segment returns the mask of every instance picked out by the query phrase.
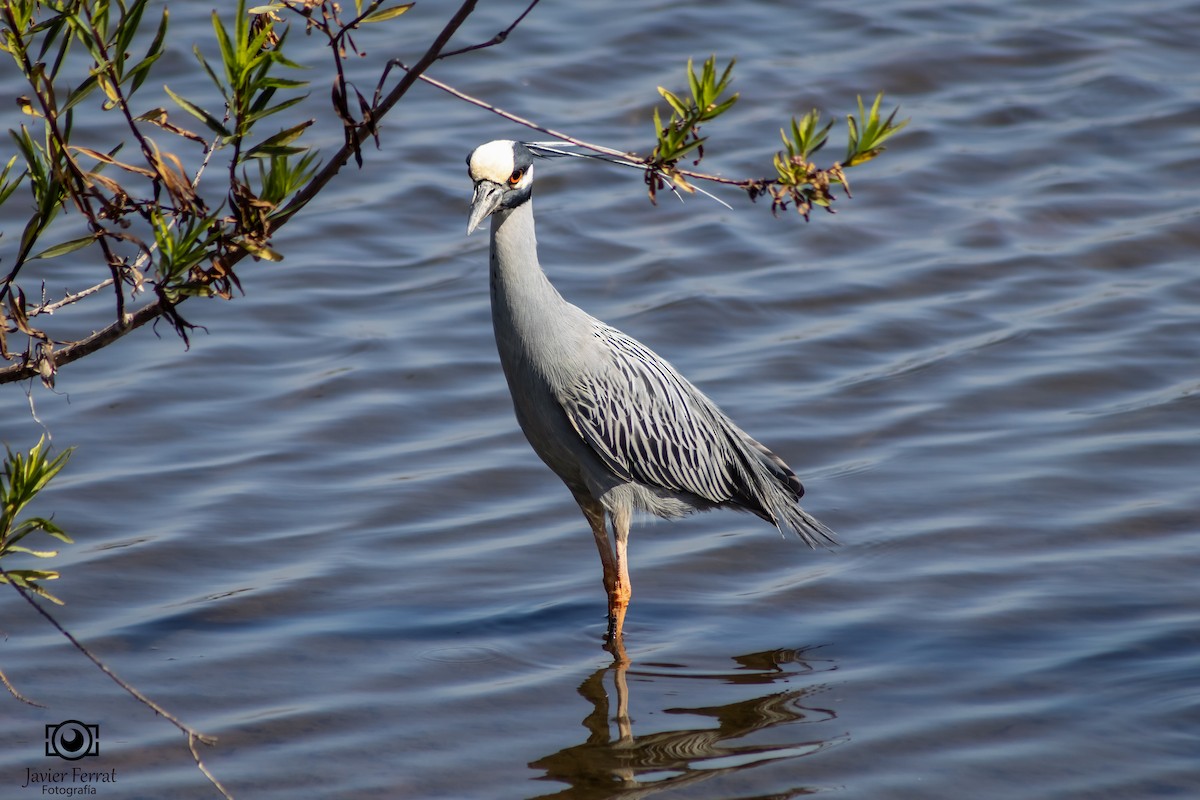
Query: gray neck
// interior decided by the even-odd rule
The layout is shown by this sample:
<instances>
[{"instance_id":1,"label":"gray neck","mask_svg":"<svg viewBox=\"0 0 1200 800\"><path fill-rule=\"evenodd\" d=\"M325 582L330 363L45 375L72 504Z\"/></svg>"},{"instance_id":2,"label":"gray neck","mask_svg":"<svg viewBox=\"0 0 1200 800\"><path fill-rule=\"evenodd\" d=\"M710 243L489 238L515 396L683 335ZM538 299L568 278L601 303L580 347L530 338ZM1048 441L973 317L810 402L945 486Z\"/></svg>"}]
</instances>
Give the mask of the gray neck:
<instances>
[{"instance_id":1,"label":"gray neck","mask_svg":"<svg viewBox=\"0 0 1200 800\"><path fill-rule=\"evenodd\" d=\"M547 379L566 376L555 374L576 361L580 340L591 335L591 327L584 324L588 316L563 299L544 273L538 259L532 203L530 199L515 208L501 210L493 215L491 223L490 283L493 323L500 356L507 372L514 366L530 368Z\"/></svg>"}]
</instances>

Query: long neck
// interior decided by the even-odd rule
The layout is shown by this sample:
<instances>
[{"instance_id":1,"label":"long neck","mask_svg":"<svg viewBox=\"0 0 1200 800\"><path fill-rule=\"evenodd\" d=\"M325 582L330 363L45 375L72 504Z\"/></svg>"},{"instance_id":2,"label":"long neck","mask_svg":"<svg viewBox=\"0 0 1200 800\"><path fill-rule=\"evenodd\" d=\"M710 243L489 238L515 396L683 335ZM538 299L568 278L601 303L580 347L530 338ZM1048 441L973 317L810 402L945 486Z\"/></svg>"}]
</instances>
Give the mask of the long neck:
<instances>
[{"instance_id":1,"label":"long neck","mask_svg":"<svg viewBox=\"0 0 1200 800\"><path fill-rule=\"evenodd\" d=\"M493 215L491 225L490 283L493 321L498 348L507 372L512 365L522 365L544 374L571 360L566 357L585 333L578 321L585 315L562 298L544 273L538 260L532 199L514 208L500 211Z\"/></svg>"}]
</instances>

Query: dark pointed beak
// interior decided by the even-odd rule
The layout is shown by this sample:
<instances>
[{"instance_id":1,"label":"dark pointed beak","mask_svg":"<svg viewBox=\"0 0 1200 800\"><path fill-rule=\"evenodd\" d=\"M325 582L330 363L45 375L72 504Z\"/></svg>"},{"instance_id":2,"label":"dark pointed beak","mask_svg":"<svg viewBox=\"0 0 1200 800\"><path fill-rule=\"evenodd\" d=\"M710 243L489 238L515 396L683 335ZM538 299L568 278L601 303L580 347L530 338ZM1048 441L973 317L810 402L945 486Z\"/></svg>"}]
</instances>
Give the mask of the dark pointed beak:
<instances>
[{"instance_id":1,"label":"dark pointed beak","mask_svg":"<svg viewBox=\"0 0 1200 800\"><path fill-rule=\"evenodd\" d=\"M481 180L475 186L467 228L467 235L471 234L483 220L493 213L500 205L504 191L503 187L491 181Z\"/></svg>"}]
</instances>

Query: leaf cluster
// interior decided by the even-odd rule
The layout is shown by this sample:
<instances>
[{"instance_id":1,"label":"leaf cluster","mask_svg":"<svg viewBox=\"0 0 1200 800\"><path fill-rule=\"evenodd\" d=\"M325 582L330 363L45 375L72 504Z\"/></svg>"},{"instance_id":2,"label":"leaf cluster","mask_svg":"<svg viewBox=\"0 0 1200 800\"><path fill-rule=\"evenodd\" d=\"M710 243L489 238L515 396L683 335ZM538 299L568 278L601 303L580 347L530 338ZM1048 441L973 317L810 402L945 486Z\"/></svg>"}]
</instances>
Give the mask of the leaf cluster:
<instances>
[{"instance_id":1,"label":"leaf cluster","mask_svg":"<svg viewBox=\"0 0 1200 800\"><path fill-rule=\"evenodd\" d=\"M688 96L682 96L659 85L658 92L667 103L671 113L668 121L664 124L658 107L653 110L653 120L657 141L651 155L647 160L646 180L652 201L658 189L665 188L667 179L676 187L690 193L694 190L677 166L681 160L692 157L694 166L703 158L706 137L700 135L700 125L716 118L727 111L737 102L739 95L735 93L726 97L735 61L731 59L718 78L715 55L707 58L698 74L691 59L687 62Z\"/></svg>"},{"instance_id":2,"label":"leaf cluster","mask_svg":"<svg viewBox=\"0 0 1200 800\"><path fill-rule=\"evenodd\" d=\"M49 519L41 517L19 518L23 510L37 495L64 467L72 451L69 449L51 458L44 437L27 453L15 452L6 446L6 455L0 475L0 562L12 555L21 554L46 559L57 556L57 550L34 549L21 543L28 535L39 532L65 543L72 543L70 537ZM11 583L61 606L62 601L45 590L39 582L57 579L60 573L49 569L9 568L6 563L0 570L0 583Z\"/></svg>"},{"instance_id":3,"label":"leaf cluster","mask_svg":"<svg viewBox=\"0 0 1200 800\"><path fill-rule=\"evenodd\" d=\"M306 185L316 170L316 156L298 141L312 121L271 129L271 118L303 101L306 82L285 74L300 67L282 53L287 28L272 14L249 14L242 0L229 12L211 14L218 61L211 62L195 47L197 62L216 88L216 102L184 97L167 86L163 87L178 111L141 101L142 92L165 50L170 11L148 20L150 0L10 0L0 7L0 46L25 78L29 92L19 100L27 121L8 132L17 152L0 170L0 203L16 201L32 209L7 272L0 280L0 357L31 368L51 387L57 365L56 348L78 342L58 342L35 318L109 290L115 303L114 333L118 335L133 323L126 306L145 292L186 342L190 326L176 308L185 297L229 297L240 284L232 267L243 258L280 259L269 243L277 209ZM99 260L109 276L88 290L31 304L16 281L29 263L69 257ZM109 146L81 146L73 136L75 114L83 110L119 115L125 133ZM201 192L201 176L217 152L228 154L224 193ZM51 225L62 214L70 215L72 226L56 225L53 230L75 230L50 240ZM8 347L8 334L25 336L24 350ZM197 129L186 121L192 117L203 124Z\"/></svg>"},{"instance_id":4,"label":"leaf cluster","mask_svg":"<svg viewBox=\"0 0 1200 800\"><path fill-rule=\"evenodd\" d=\"M672 114L665 125L657 108L652 112L657 141L649 157L627 156L599 146L567 139L644 170L651 201L663 187L692 193L697 189L688 179L734 185L746 191L751 201L763 196L771 197L773 214L791 206L807 220L814 205L832 212L833 187L840 185L850 195L845 170L872 161L885 150L884 143L906 126L908 120L896 121L897 108L885 118L879 113L884 93L879 93L868 111L858 97L858 113L847 116L848 140L845 158L820 168L812 157L826 145L835 120L824 121L816 108L798 119L794 117L780 132L784 147L773 159L774 177L731 179L679 167L679 161L694 155L694 166L702 159L707 138L700 135L699 126L727 112L738 99L738 94L727 95L735 63L732 59L719 74L712 55L697 73L690 59L687 66L689 97L658 87L658 92L667 102Z\"/></svg>"},{"instance_id":5,"label":"leaf cluster","mask_svg":"<svg viewBox=\"0 0 1200 800\"><path fill-rule=\"evenodd\" d=\"M774 159L776 178L753 183L745 188L752 200L765 193L772 198L772 212L786 209L790 203L807 221L814 205L832 212L832 187L841 185L849 198L851 189L844 170L869 162L884 151L883 143L906 125L908 120L894 121L899 109L894 109L886 119L882 119L879 113L884 94L879 92L869 111L864 110L862 98L858 96L858 117L852 114L847 117L848 141L845 159L824 168L818 167L810 158L827 143L833 120L822 125L819 111L814 109L799 119L792 118L789 129L780 130L784 148Z\"/></svg>"}]
</instances>

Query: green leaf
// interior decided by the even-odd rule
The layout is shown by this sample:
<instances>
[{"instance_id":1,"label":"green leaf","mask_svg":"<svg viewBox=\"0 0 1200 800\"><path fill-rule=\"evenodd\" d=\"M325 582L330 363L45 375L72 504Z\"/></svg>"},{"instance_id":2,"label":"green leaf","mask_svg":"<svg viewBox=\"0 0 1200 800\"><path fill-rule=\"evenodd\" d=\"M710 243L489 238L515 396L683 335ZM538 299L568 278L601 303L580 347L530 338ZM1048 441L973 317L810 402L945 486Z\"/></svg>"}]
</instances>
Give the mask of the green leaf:
<instances>
[{"instance_id":1,"label":"green leaf","mask_svg":"<svg viewBox=\"0 0 1200 800\"><path fill-rule=\"evenodd\" d=\"M8 176L12 168L19 158L15 155L10 158L2 172L0 172L0 206L16 191L28 173L24 171L17 175L13 180L9 181Z\"/></svg>"},{"instance_id":2,"label":"green leaf","mask_svg":"<svg viewBox=\"0 0 1200 800\"><path fill-rule=\"evenodd\" d=\"M245 124L256 122L260 119L286 109L303 101L307 95L300 95L287 100L258 112L249 114L244 119Z\"/></svg>"},{"instance_id":3,"label":"green leaf","mask_svg":"<svg viewBox=\"0 0 1200 800\"><path fill-rule=\"evenodd\" d=\"M6 583L10 582L24 589L28 590L49 601L58 605L64 605L63 601L51 594L35 582L43 580L54 580L59 578L59 573L47 570L6 570L5 574L0 576L0 582Z\"/></svg>"},{"instance_id":4,"label":"green leaf","mask_svg":"<svg viewBox=\"0 0 1200 800\"><path fill-rule=\"evenodd\" d=\"M130 93L136 92L148 76L150 66L155 63L164 51L163 46L168 27L169 17L168 9L164 8L158 29L142 60L128 72L130 79Z\"/></svg>"},{"instance_id":5,"label":"green leaf","mask_svg":"<svg viewBox=\"0 0 1200 800\"><path fill-rule=\"evenodd\" d=\"M675 115L681 118L687 118L688 112L682 100L676 95L660 85L657 89L660 94L668 103L671 107Z\"/></svg>"},{"instance_id":6,"label":"green leaf","mask_svg":"<svg viewBox=\"0 0 1200 800\"><path fill-rule=\"evenodd\" d=\"M216 133L227 138L233 136L221 121L205 110L176 94L168 87L164 85L164 89L171 98L186 111L204 122L206 126Z\"/></svg>"},{"instance_id":7,"label":"green leaf","mask_svg":"<svg viewBox=\"0 0 1200 800\"><path fill-rule=\"evenodd\" d=\"M35 550L21 546L10 545L4 549L6 553L20 553L40 558L52 558L58 556L58 551Z\"/></svg>"},{"instance_id":8,"label":"green leaf","mask_svg":"<svg viewBox=\"0 0 1200 800\"><path fill-rule=\"evenodd\" d=\"M229 36L217 12L212 11L212 23L219 47L228 83L233 87L237 82L237 77L240 72L240 62L235 53Z\"/></svg>"},{"instance_id":9,"label":"green leaf","mask_svg":"<svg viewBox=\"0 0 1200 800\"><path fill-rule=\"evenodd\" d=\"M59 573L52 570L17 569L15 570L6 570L6 575L11 578L16 578L20 582L24 584L31 581L44 580L53 580L59 578Z\"/></svg>"},{"instance_id":10,"label":"green leaf","mask_svg":"<svg viewBox=\"0 0 1200 800\"><path fill-rule=\"evenodd\" d=\"M256 146L242 156L243 161L253 159L257 159L284 156L292 156L307 152L309 148L305 146L289 146L260 144Z\"/></svg>"},{"instance_id":11,"label":"green leaf","mask_svg":"<svg viewBox=\"0 0 1200 800\"><path fill-rule=\"evenodd\" d=\"M193 53L212 81L222 94L228 103L228 96L225 84L221 80L200 51L198 46L193 46Z\"/></svg>"},{"instance_id":12,"label":"green leaf","mask_svg":"<svg viewBox=\"0 0 1200 800\"><path fill-rule=\"evenodd\" d=\"M235 22L234 37L239 46L244 46L249 39L249 16L246 12L246 4L245 0L239 0L235 12ZM247 52L254 52L259 49L256 45Z\"/></svg>"},{"instance_id":13,"label":"green leaf","mask_svg":"<svg viewBox=\"0 0 1200 800\"><path fill-rule=\"evenodd\" d=\"M909 120L894 121L899 109L894 109L885 121L880 119L879 112L883 97L882 91L876 97L869 112L864 108L861 96L858 97L858 119L853 115L848 116L848 148L844 166L849 167L864 163L874 158L884 151L883 143L906 126Z\"/></svg>"},{"instance_id":14,"label":"green leaf","mask_svg":"<svg viewBox=\"0 0 1200 800\"><path fill-rule=\"evenodd\" d=\"M122 60L129 49L133 39L140 26L140 22L147 4L147 0L135 0L131 5L122 15L118 23L117 37L114 49L118 60Z\"/></svg>"},{"instance_id":15,"label":"green leaf","mask_svg":"<svg viewBox=\"0 0 1200 800\"><path fill-rule=\"evenodd\" d=\"M97 77L95 74L91 74L74 89L69 92L67 98L60 111L64 113L68 111L85 98L88 97L98 84Z\"/></svg>"},{"instance_id":16,"label":"green leaf","mask_svg":"<svg viewBox=\"0 0 1200 800\"><path fill-rule=\"evenodd\" d=\"M45 259L52 258L70 253L84 248L96 241L96 237L94 234L61 243L50 247L33 256L32 259Z\"/></svg>"},{"instance_id":17,"label":"green leaf","mask_svg":"<svg viewBox=\"0 0 1200 800\"><path fill-rule=\"evenodd\" d=\"M244 249L254 257L273 262L278 262L283 260L283 255L268 246L253 244L246 240L240 240L237 245Z\"/></svg>"},{"instance_id":18,"label":"green leaf","mask_svg":"<svg viewBox=\"0 0 1200 800\"><path fill-rule=\"evenodd\" d=\"M267 76L257 83L258 88L285 89L302 88L308 86L310 82L305 80L286 79L272 76Z\"/></svg>"},{"instance_id":19,"label":"green leaf","mask_svg":"<svg viewBox=\"0 0 1200 800\"><path fill-rule=\"evenodd\" d=\"M362 22L371 23L386 21L397 17L403 14L412 8L414 4L412 2L385 9L381 9L373 12L363 19Z\"/></svg>"},{"instance_id":20,"label":"green leaf","mask_svg":"<svg viewBox=\"0 0 1200 800\"><path fill-rule=\"evenodd\" d=\"M41 531L66 543L73 543L72 539L60 528L48 519L40 517L33 517L23 520L9 537L10 542L18 540L28 534L37 531Z\"/></svg>"}]
</instances>

